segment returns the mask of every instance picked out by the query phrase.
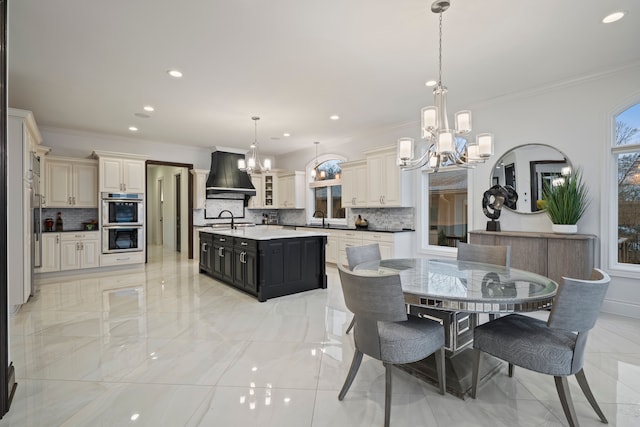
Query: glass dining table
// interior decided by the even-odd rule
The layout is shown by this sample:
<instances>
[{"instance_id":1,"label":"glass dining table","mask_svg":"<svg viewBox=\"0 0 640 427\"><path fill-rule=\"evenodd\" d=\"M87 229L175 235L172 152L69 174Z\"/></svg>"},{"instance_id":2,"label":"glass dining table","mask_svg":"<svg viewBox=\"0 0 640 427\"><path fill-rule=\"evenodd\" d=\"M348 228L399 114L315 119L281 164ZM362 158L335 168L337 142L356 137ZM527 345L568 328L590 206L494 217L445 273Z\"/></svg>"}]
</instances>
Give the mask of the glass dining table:
<instances>
[{"instance_id":1,"label":"glass dining table","mask_svg":"<svg viewBox=\"0 0 640 427\"><path fill-rule=\"evenodd\" d=\"M447 345L447 391L463 399L471 385L471 371L473 327L478 323L478 313L499 314L535 311L549 309L559 285L545 276L522 270L489 264L446 259L411 258L407 259L388 259L363 263L356 266L354 271L363 276L399 274L408 312L444 323ZM399 367L428 382L436 383L435 361L432 356L422 361ZM501 361L484 354L480 379L486 380L500 369ZM468 337L462 342L455 342L463 337Z\"/></svg>"}]
</instances>

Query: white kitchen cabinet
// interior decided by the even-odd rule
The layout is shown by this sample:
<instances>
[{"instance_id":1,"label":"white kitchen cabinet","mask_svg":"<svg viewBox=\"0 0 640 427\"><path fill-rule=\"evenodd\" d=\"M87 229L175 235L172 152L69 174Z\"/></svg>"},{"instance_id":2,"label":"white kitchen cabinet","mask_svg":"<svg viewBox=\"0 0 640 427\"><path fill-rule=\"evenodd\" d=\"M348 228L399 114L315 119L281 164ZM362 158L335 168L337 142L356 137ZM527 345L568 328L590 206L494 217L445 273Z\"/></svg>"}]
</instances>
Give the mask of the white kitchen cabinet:
<instances>
[{"instance_id":1,"label":"white kitchen cabinet","mask_svg":"<svg viewBox=\"0 0 640 427\"><path fill-rule=\"evenodd\" d=\"M35 270L36 272L41 273L56 271L60 271L60 233L42 233L42 258L41 267Z\"/></svg>"},{"instance_id":2,"label":"white kitchen cabinet","mask_svg":"<svg viewBox=\"0 0 640 427\"><path fill-rule=\"evenodd\" d=\"M278 174L277 185L277 207L281 209L305 209L305 173L300 171Z\"/></svg>"},{"instance_id":3,"label":"white kitchen cabinet","mask_svg":"<svg viewBox=\"0 0 640 427\"><path fill-rule=\"evenodd\" d=\"M328 234L325 255L326 262L339 263L344 265L348 265L346 254L346 248L350 246L359 246L376 243L379 245L382 259L399 258L408 258L413 256L414 238L415 232L410 231L390 232L365 231L348 229L332 229L321 229ZM311 228L297 227L296 230L318 232L319 228Z\"/></svg>"},{"instance_id":4,"label":"white kitchen cabinet","mask_svg":"<svg viewBox=\"0 0 640 427\"><path fill-rule=\"evenodd\" d=\"M396 165L396 147L392 146L366 152L367 172L367 206L374 207L409 207L413 206L413 199L412 194L413 186L413 182L410 171L403 171Z\"/></svg>"},{"instance_id":5,"label":"white kitchen cabinet","mask_svg":"<svg viewBox=\"0 0 640 427\"><path fill-rule=\"evenodd\" d=\"M50 157L46 160L45 169L45 207L57 207L64 208L68 207L89 208L94 208L98 207L98 184L97 180L98 170L98 166L96 161L54 157Z\"/></svg>"},{"instance_id":6,"label":"white kitchen cabinet","mask_svg":"<svg viewBox=\"0 0 640 427\"><path fill-rule=\"evenodd\" d=\"M367 183L368 179L367 172L367 163L365 159L351 162L344 162L340 164L342 172L342 207L348 207L350 208L366 206L367 200Z\"/></svg>"},{"instance_id":7,"label":"white kitchen cabinet","mask_svg":"<svg viewBox=\"0 0 640 427\"><path fill-rule=\"evenodd\" d=\"M42 140L33 115L30 111L8 108L6 128L7 136L5 153L6 159L6 179L4 191L8 189L8 202L5 206L8 226L5 241L10 242L6 269L8 288L8 302L10 306L23 304L27 301L31 292L31 282L32 260L31 256L33 233L33 216L31 202L33 179L33 173L31 169L32 159L32 153L36 152L35 148Z\"/></svg>"},{"instance_id":8,"label":"white kitchen cabinet","mask_svg":"<svg viewBox=\"0 0 640 427\"><path fill-rule=\"evenodd\" d=\"M99 162L99 192L106 192L145 193L146 188L145 181L145 161L143 156L132 155L128 154L103 152L94 151L94 156L98 158Z\"/></svg>"},{"instance_id":9,"label":"white kitchen cabinet","mask_svg":"<svg viewBox=\"0 0 640 427\"><path fill-rule=\"evenodd\" d=\"M140 264L145 263L145 254L144 250L139 252L127 252L119 254L118 253L110 254L100 254L100 267L118 266L136 264Z\"/></svg>"},{"instance_id":10,"label":"white kitchen cabinet","mask_svg":"<svg viewBox=\"0 0 640 427\"><path fill-rule=\"evenodd\" d=\"M100 253L99 236L100 232L81 232L73 233L60 233L60 271L99 267L99 257Z\"/></svg>"},{"instance_id":11,"label":"white kitchen cabinet","mask_svg":"<svg viewBox=\"0 0 640 427\"><path fill-rule=\"evenodd\" d=\"M264 208L264 179L262 175L257 174L253 174L251 177L251 181L256 190L256 195L250 197L248 204L248 209L260 209Z\"/></svg>"},{"instance_id":12,"label":"white kitchen cabinet","mask_svg":"<svg viewBox=\"0 0 640 427\"><path fill-rule=\"evenodd\" d=\"M271 209L276 208L277 204L276 190L276 186L278 181L278 177L273 174L264 174L263 177L263 208L267 209Z\"/></svg>"},{"instance_id":13,"label":"white kitchen cabinet","mask_svg":"<svg viewBox=\"0 0 640 427\"><path fill-rule=\"evenodd\" d=\"M206 199L206 183L209 171L209 170L195 169L190 171L193 175L193 209L205 209Z\"/></svg>"}]
</instances>

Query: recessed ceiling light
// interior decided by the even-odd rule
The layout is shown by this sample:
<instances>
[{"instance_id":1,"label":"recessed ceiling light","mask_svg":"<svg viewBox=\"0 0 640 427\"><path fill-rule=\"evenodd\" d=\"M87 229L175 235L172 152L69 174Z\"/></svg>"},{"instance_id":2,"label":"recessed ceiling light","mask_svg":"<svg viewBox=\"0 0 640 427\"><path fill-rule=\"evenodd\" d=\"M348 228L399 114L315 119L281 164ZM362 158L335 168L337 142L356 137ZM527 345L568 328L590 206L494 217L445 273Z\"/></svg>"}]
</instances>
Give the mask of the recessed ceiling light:
<instances>
[{"instance_id":1,"label":"recessed ceiling light","mask_svg":"<svg viewBox=\"0 0 640 427\"><path fill-rule=\"evenodd\" d=\"M430 80L425 83L425 85L428 87L432 87L436 85L437 83L438 82L434 80Z\"/></svg>"},{"instance_id":2,"label":"recessed ceiling light","mask_svg":"<svg viewBox=\"0 0 640 427\"><path fill-rule=\"evenodd\" d=\"M329 118L332 120L338 120L341 118L337 115L331 115Z\"/></svg>"},{"instance_id":3,"label":"recessed ceiling light","mask_svg":"<svg viewBox=\"0 0 640 427\"><path fill-rule=\"evenodd\" d=\"M143 108L144 110L150 112L152 112L156 109L153 106L149 105L145 105Z\"/></svg>"},{"instance_id":4,"label":"recessed ceiling light","mask_svg":"<svg viewBox=\"0 0 640 427\"><path fill-rule=\"evenodd\" d=\"M127 129L130 129L128 130L134 132L138 131L138 128L134 126L131 126Z\"/></svg>"},{"instance_id":5,"label":"recessed ceiling light","mask_svg":"<svg viewBox=\"0 0 640 427\"><path fill-rule=\"evenodd\" d=\"M617 21L621 19L625 16L626 12L622 11L618 11L610 14L603 18L602 22L605 23L612 23Z\"/></svg>"},{"instance_id":6,"label":"recessed ceiling light","mask_svg":"<svg viewBox=\"0 0 640 427\"><path fill-rule=\"evenodd\" d=\"M183 73L182 72L178 70L172 69L173 70L168 70L167 72L170 76L175 78L179 78L183 77Z\"/></svg>"},{"instance_id":7,"label":"recessed ceiling light","mask_svg":"<svg viewBox=\"0 0 640 427\"><path fill-rule=\"evenodd\" d=\"M286 132L282 135L285 137L289 137L292 135L290 133L286 133Z\"/></svg>"}]
</instances>

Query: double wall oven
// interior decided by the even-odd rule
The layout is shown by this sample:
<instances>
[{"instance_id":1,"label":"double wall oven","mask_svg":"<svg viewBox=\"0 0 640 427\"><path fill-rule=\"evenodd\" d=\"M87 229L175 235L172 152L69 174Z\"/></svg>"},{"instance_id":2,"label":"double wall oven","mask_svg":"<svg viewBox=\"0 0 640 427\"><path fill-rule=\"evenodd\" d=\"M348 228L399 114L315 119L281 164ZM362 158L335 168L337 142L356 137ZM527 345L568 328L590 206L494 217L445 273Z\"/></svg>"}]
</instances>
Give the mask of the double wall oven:
<instances>
[{"instance_id":1,"label":"double wall oven","mask_svg":"<svg viewBox=\"0 0 640 427\"><path fill-rule=\"evenodd\" d=\"M102 213L101 223L102 237L102 254L143 251L145 242L144 235L144 219L145 215L143 194L121 193L101 193Z\"/></svg>"}]
</instances>

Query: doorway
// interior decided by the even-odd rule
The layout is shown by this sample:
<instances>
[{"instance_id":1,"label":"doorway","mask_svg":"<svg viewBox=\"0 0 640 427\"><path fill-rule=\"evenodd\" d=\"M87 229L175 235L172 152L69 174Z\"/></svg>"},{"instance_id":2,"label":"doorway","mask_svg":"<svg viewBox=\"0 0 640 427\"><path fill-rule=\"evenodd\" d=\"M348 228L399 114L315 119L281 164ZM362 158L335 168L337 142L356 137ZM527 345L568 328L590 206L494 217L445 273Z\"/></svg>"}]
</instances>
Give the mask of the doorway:
<instances>
[{"instance_id":1,"label":"doorway","mask_svg":"<svg viewBox=\"0 0 640 427\"><path fill-rule=\"evenodd\" d=\"M176 238L175 243L177 252L181 252L181 210L182 212L181 205L181 174L176 174L175 177L175 215L175 232Z\"/></svg>"},{"instance_id":2,"label":"doorway","mask_svg":"<svg viewBox=\"0 0 640 427\"><path fill-rule=\"evenodd\" d=\"M193 191L193 183L190 172L193 168L192 164L156 161L148 160L146 164L147 186L146 194L148 195L147 206L147 245L162 245L164 251L173 251L182 253L182 257L193 259L193 199L191 195ZM184 247L189 249L183 251Z\"/></svg>"}]
</instances>

